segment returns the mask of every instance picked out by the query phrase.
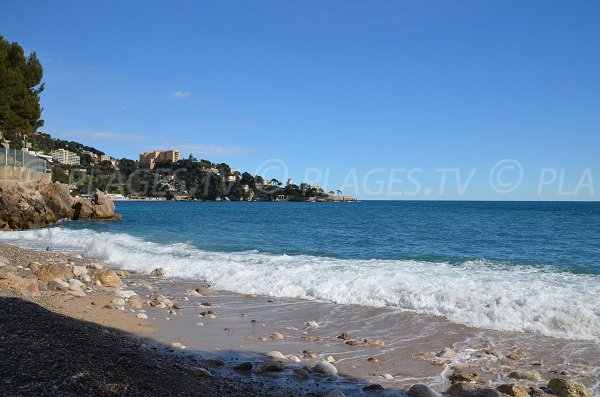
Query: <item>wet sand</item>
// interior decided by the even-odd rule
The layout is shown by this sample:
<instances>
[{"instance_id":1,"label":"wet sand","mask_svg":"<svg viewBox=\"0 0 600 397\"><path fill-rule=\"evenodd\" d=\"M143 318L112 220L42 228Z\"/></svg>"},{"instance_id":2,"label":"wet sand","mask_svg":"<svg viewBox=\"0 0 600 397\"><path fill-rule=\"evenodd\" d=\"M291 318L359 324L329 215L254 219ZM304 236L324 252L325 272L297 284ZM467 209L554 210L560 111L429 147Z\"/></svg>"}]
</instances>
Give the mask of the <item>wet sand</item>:
<instances>
[{"instance_id":1,"label":"wet sand","mask_svg":"<svg viewBox=\"0 0 600 397\"><path fill-rule=\"evenodd\" d=\"M369 386L374 390L369 395L401 396L415 383L424 383L439 391L445 391L454 381L469 381L482 387L496 387L501 384L519 384L531 390L546 386L551 378L562 377L583 383L595 393L599 390L600 347L593 342L560 340L531 334L489 331L451 323L442 318L400 312L391 308L378 308L245 295L213 290L201 281L178 280L130 272L121 274L125 285L119 288L99 286L87 288L86 296L76 297L65 292L45 291L38 296L23 297L0 287L0 295L11 300L10 307L28 308L25 312L44 309L49 319L44 332L54 329L50 324L54 314L72 320L75 328L91 326L102 334L117 333L143 353L139 368L127 369L143 379L151 377L153 371L145 372L145 361L166 360L177 372L165 374L180 380L181 388L155 395L193 395L201 384L202 395L229 395L266 396L325 396L333 390L341 390L347 395L362 395ZM0 243L0 255L10 262L14 272L27 277L30 262L88 265L97 261L61 253L27 250ZM119 291L134 291L144 303L138 308L114 303ZM331 361L340 375L317 374L313 368L320 361ZM533 371L539 374L540 380L515 379L509 376L514 372ZM264 370L272 352L281 352L276 371ZM107 361L120 359L119 345L113 343L107 350ZM11 376L11 368L3 367L3 377ZM121 380L112 383L128 385L132 382ZM24 322L14 327L32 327ZM13 313L14 322L20 322L19 316ZM14 390L24 387L15 382ZM235 368L244 362L245 369ZM74 362L78 359L73 346ZM54 376L63 378L57 371Z\"/></svg>"}]
</instances>

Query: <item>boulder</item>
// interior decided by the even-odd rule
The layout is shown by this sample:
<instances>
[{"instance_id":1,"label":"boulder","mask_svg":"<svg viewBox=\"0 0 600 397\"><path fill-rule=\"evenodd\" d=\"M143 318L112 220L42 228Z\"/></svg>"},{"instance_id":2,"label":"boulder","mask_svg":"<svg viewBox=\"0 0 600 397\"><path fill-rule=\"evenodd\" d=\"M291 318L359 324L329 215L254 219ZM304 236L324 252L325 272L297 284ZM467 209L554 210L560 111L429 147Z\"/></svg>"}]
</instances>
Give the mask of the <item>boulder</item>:
<instances>
[{"instance_id":1,"label":"boulder","mask_svg":"<svg viewBox=\"0 0 600 397\"><path fill-rule=\"evenodd\" d=\"M2 273L0 276L0 286L11 290L25 296L39 296L38 282L37 280L29 279L22 278L11 273Z\"/></svg>"},{"instance_id":2,"label":"boulder","mask_svg":"<svg viewBox=\"0 0 600 397\"><path fill-rule=\"evenodd\" d=\"M333 365L330 363L326 361L318 361L314 367L315 372L328 375L333 375L337 374L337 368Z\"/></svg>"},{"instance_id":3,"label":"boulder","mask_svg":"<svg viewBox=\"0 0 600 397\"><path fill-rule=\"evenodd\" d=\"M407 395L409 397L440 397L440 394L436 392L430 388L426 385L422 384L415 384L408 390Z\"/></svg>"},{"instance_id":4,"label":"boulder","mask_svg":"<svg viewBox=\"0 0 600 397\"><path fill-rule=\"evenodd\" d=\"M35 273L38 278L43 281L49 281L57 279L70 279L74 276L71 268L66 265L62 264L48 264L40 267Z\"/></svg>"},{"instance_id":5,"label":"boulder","mask_svg":"<svg viewBox=\"0 0 600 397\"><path fill-rule=\"evenodd\" d=\"M496 389L502 393L503 393L510 396L517 397L527 397L529 394L528 389L522 386L513 384L505 384L498 386Z\"/></svg>"},{"instance_id":6,"label":"boulder","mask_svg":"<svg viewBox=\"0 0 600 397\"><path fill-rule=\"evenodd\" d=\"M120 215L114 213L115 207L113 201L108 198L105 194L97 190L96 192L91 200L79 197L76 197L72 206L72 219L75 220L91 219L106 220L112 220L121 219Z\"/></svg>"},{"instance_id":7,"label":"boulder","mask_svg":"<svg viewBox=\"0 0 600 397\"><path fill-rule=\"evenodd\" d=\"M501 393L494 389L486 388L482 388L477 386L473 384L465 383L455 383L447 390L447 394L449 394L455 397L501 397Z\"/></svg>"},{"instance_id":8,"label":"boulder","mask_svg":"<svg viewBox=\"0 0 600 397\"><path fill-rule=\"evenodd\" d=\"M156 268L149 274L153 277L157 277L161 278L166 276L166 271L162 268Z\"/></svg>"},{"instance_id":9,"label":"boulder","mask_svg":"<svg viewBox=\"0 0 600 397\"><path fill-rule=\"evenodd\" d=\"M93 277L94 281L98 281L104 286L108 286L119 287L123 285L122 281L120 279L115 272L109 269L105 269L96 272Z\"/></svg>"},{"instance_id":10,"label":"boulder","mask_svg":"<svg viewBox=\"0 0 600 397\"><path fill-rule=\"evenodd\" d=\"M565 379L559 378L555 378L550 380L548 384L548 388L552 390L556 394L560 397L592 397L591 392L582 384Z\"/></svg>"},{"instance_id":11,"label":"boulder","mask_svg":"<svg viewBox=\"0 0 600 397\"><path fill-rule=\"evenodd\" d=\"M539 373L535 371L513 371L507 376L510 378L522 380L527 380L533 382L539 382L541 381L541 377Z\"/></svg>"}]
</instances>

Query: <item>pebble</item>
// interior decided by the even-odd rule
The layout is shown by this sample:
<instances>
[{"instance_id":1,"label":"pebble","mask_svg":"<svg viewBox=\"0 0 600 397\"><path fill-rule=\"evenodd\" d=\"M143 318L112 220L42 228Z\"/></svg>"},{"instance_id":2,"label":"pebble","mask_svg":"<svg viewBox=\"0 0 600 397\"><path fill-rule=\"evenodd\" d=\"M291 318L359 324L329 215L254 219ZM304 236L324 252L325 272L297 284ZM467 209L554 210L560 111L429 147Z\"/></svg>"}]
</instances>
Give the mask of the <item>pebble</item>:
<instances>
[{"instance_id":1,"label":"pebble","mask_svg":"<svg viewBox=\"0 0 600 397\"><path fill-rule=\"evenodd\" d=\"M455 356L456 354L456 352L452 349L448 347L444 347L440 352L436 353L436 357L443 358L450 358Z\"/></svg>"},{"instance_id":2,"label":"pebble","mask_svg":"<svg viewBox=\"0 0 600 397\"><path fill-rule=\"evenodd\" d=\"M69 294L75 296L80 297L84 297L88 295L83 291L80 289L78 290L73 290L69 291Z\"/></svg>"},{"instance_id":3,"label":"pebble","mask_svg":"<svg viewBox=\"0 0 600 397\"><path fill-rule=\"evenodd\" d=\"M315 321L312 320L305 323L305 326L309 328L318 328L319 326L319 324Z\"/></svg>"},{"instance_id":4,"label":"pebble","mask_svg":"<svg viewBox=\"0 0 600 397\"><path fill-rule=\"evenodd\" d=\"M407 393L407 397L440 397L440 394L436 392L430 388L426 385L422 384L415 384L409 389Z\"/></svg>"},{"instance_id":5,"label":"pebble","mask_svg":"<svg viewBox=\"0 0 600 397\"><path fill-rule=\"evenodd\" d=\"M329 356L327 358L326 356L326 361L330 363L334 363L336 360L333 358L335 357Z\"/></svg>"},{"instance_id":6,"label":"pebble","mask_svg":"<svg viewBox=\"0 0 600 397\"><path fill-rule=\"evenodd\" d=\"M175 342L171 343L171 345L172 348L181 349L185 349L186 347L186 346L179 342Z\"/></svg>"},{"instance_id":7,"label":"pebble","mask_svg":"<svg viewBox=\"0 0 600 397\"><path fill-rule=\"evenodd\" d=\"M281 372L285 369L283 364L279 361L273 360L266 360L262 363L261 367L264 371L269 372Z\"/></svg>"},{"instance_id":8,"label":"pebble","mask_svg":"<svg viewBox=\"0 0 600 397\"><path fill-rule=\"evenodd\" d=\"M539 382L541 381L541 377L539 373L535 371L513 371L507 376L510 378L524 380L528 380L534 382Z\"/></svg>"},{"instance_id":9,"label":"pebble","mask_svg":"<svg viewBox=\"0 0 600 397\"><path fill-rule=\"evenodd\" d=\"M381 391L386 389L382 386L378 384L372 384L362 388L363 391L367 392L376 391Z\"/></svg>"},{"instance_id":10,"label":"pebble","mask_svg":"<svg viewBox=\"0 0 600 397\"><path fill-rule=\"evenodd\" d=\"M137 309L141 309L143 305L144 302L139 296L135 295L133 296L132 296L128 299L128 303L132 308Z\"/></svg>"},{"instance_id":11,"label":"pebble","mask_svg":"<svg viewBox=\"0 0 600 397\"><path fill-rule=\"evenodd\" d=\"M333 365L330 363L326 361L318 361L314 367L314 370L319 373L323 374L332 375L337 374L337 368Z\"/></svg>"},{"instance_id":12,"label":"pebble","mask_svg":"<svg viewBox=\"0 0 600 397\"><path fill-rule=\"evenodd\" d=\"M254 365L250 362L244 362L233 367L234 370L242 372L248 372L252 370L253 366Z\"/></svg>"},{"instance_id":13,"label":"pebble","mask_svg":"<svg viewBox=\"0 0 600 397\"><path fill-rule=\"evenodd\" d=\"M135 291L131 290L125 290L117 289L116 292L116 296L121 298L128 299L134 296L137 296L137 293Z\"/></svg>"},{"instance_id":14,"label":"pebble","mask_svg":"<svg viewBox=\"0 0 600 397\"><path fill-rule=\"evenodd\" d=\"M117 306L124 306L125 304L125 300L121 298L115 298L110 302L113 304Z\"/></svg>"},{"instance_id":15,"label":"pebble","mask_svg":"<svg viewBox=\"0 0 600 397\"><path fill-rule=\"evenodd\" d=\"M212 377L212 374L207 370L203 368L199 367L190 367L188 370L191 374L198 378Z\"/></svg>"},{"instance_id":16,"label":"pebble","mask_svg":"<svg viewBox=\"0 0 600 397\"><path fill-rule=\"evenodd\" d=\"M501 397L500 392L494 389L484 388L477 387L476 385L468 383L454 383L447 391L447 393L455 397Z\"/></svg>"},{"instance_id":17,"label":"pebble","mask_svg":"<svg viewBox=\"0 0 600 397\"><path fill-rule=\"evenodd\" d=\"M332 391L325 396L327 397L346 397L346 396L342 391L338 390L334 390Z\"/></svg>"},{"instance_id":18,"label":"pebble","mask_svg":"<svg viewBox=\"0 0 600 397\"><path fill-rule=\"evenodd\" d=\"M387 380L393 380L394 378L391 374L387 373L386 373L382 375L383 378Z\"/></svg>"},{"instance_id":19,"label":"pebble","mask_svg":"<svg viewBox=\"0 0 600 397\"><path fill-rule=\"evenodd\" d=\"M300 368L295 368L294 367L293 372L298 378L306 380L310 378L310 374L304 369Z\"/></svg>"},{"instance_id":20,"label":"pebble","mask_svg":"<svg viewBox=\"0 0 600 397\"><path fill-rule=\"evenodd\" d=\"M271 334L271 338L274 340L280 340L284 339L284 335L278 332L275 332Z\"/></svg>"},{"instance_id":21,"label":"pebble","mask_svg":"<svg viewBox=\"0 0 600 397\"><path fill-rule=\"evenodd\" d=\"M274 359L282 359L286 357L280 352L278 351L269 351L266 353L266 357L267 356Z\"/></svg>"},{"instance_id":22,"label":"pebble","mask_svg":"<svg viewBox=\"0 0 600 397\"><path fill-rule=\"evenodd\" d=\"M135 316L138 318L143 319L148 319L148 316L144 313L139 313Z\"/></svg>"}]
</instances>

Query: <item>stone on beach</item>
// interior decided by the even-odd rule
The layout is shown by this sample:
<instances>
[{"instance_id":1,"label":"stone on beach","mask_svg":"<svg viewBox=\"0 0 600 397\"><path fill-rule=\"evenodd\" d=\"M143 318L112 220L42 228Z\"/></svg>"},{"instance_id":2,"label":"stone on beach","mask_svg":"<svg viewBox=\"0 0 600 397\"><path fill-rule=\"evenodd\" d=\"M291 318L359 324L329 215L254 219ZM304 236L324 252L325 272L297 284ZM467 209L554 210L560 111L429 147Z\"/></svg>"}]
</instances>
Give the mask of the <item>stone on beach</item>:
<instances>
[{"instance_id":1,"label":"stone on beach","mask_svg":"<svg viewBox=\"0 0 600 397\"><path fill-rule=\"evenodd\" d=\"M319 326L317 322L312 320L307 322L306 321L305 326L308 328L318 328Z\"/></svg>"},{"instance_id":2,"label":"stone on beach","mask_svg":"<svg viewBox=\"0 0 600 397\"><path fill-rule=\"evenodd\" d=\"M310 374L304 369L302 368L294 368L292 371L297 377L301 379L306 380L310 378Z\"/></svg>"},{"instance_id":3,"label":"stone on beach","mask_svg":"<svg viewBox=\"0 0 600 397\"><path fill-rule=\"evenodd\" d=\"M426 385L422 384L415 384L408 390L407 395L409 397L440 397L440 394L435 391Z\"/></svg>"},{"instance_id":4,"label":"stone on beach","mask_svg":"<svg viewBox=\"0 0 600 397\"><path fill-rule=\"evenodd\" d=\"M315 364L314 369L317 372L322 374L333 375L337 374L337 368L333 365L330 363L326 361L320 361Z\"/></svg>"},{"instance_id":5,"label":"stone on beach","mask_svg":"<svg viewBox=\"0 0 600 397\"><path fill-rule=\"evenodd\" d=\"M282 362L276 360L266 359L261 365L262 370L268 372L280 372L284 371L285 368Z\"/></svg>"},{"instance_id":6,"label":"stone on beach","mask_svg":"<svg viewBox=\"0 0 600 397\"><path fill-rule=\"evenodd\" d=\"M198 378L212 377L212 374L207 370L203 368L199 367L190 367L188 370L191 374Z\"/></svg>"},{"instance_id":7,"label":"stone on beach","mask_svg":"<svg viewBox=\"0 0 600 397\"><path fill-rule=\"evenodd\" d=\"M327 397L346 397L346 396L342 391L338 390L334 390L332 391L325 396Z\"/></svg>"},{"instance_id":8,"label":"stone on beach","mask_svg":"<svg viewBox=\"0 0 600 397\"><path fill-rule=\"evenodd\" d=\"M367 392L382 391L386 389L382 386L378 384L370 384L372 385L368 385L362 388L363 391Z\"/></svg>"},{"instance_id":9,"label":"stone on beach","mask_svg":"<svg viewBox=\"0 0 600 397\"><path fill-rule=\"evenodd\" d=\"M579 383L565 379L559 378L552 378L548 384L548 388L550 389L560 397L592 397L592 395L588 389L583 385Z\"/></svg>"},{"instance_id":10,"label":"stone on beach","mask_svg":"<svg viewBox=\"0 0 600 397\"><path fill-rule=\"evenodd\" d=\"M240 372L247 372L252 371L253 367L253 364L250 362L244 362L240 364L234 366L233 369Z\"/></svg>"},{"instance_id":11,"label":"stone on beach","mask_svg":"<svg viewBox=\"0 0 600 397\"><path fill-rule=\"evenodd\" d=\"M121 298L115 298L110 302L113 304L117 306L124 306L125 304L125 300Z\"/></svg>"},{"instance_id":12,"label":"stone on beach","mask_svg":"<svg viewBox=\"0 0 600 397\"><path fill-rule=\"evenodd\" d=\"M513 371L507 376L510 378L522 380L526 380L534 382L539 382L541 381L541 377L539 373L535 371Z\"/></svg>"},{"instance_id":13,"label":"stone on beach","mask_svg":"<svg viewBox=\"0 0 600 397\"><path fill-rule=\"evenodd\" d=\"M522 386L514 384L503 384L495 388L500 392L513 397L527 397L529 394L528 389Z\"/></svg>"},{"instance_id":14,"label":"stone on beach","mask_svg":"<svg viewBox=\"0 0 600 397\"><path fill-rule=\"evenodd\" d=\"M93 277L94 280L100 282L102 286L108 286L119 287L123 285L122 281L120 279L115 272L109 269L105 269L96 272Z\"/></svg>"},{"instance_id":15,"label":"stone on beach","mask_svg":"<svg viewBox=\"0 0 600 397\"><path fill-rule=\"evenodd\" d=\"M144 301L137 295L133 295L135 296L131 296L128 300L128 304L134 309L141 309L143 305Z\"/></svg>"},{"instance_id":16,"label":"stone on beach","mask_svg":"<svg viewBox=\"0 0 600 397\"><path fill-rule=\"evenodd\" d=\"M135 291L131 290L123 290L119 289L116 291L116 295L121 298L128 299L132 297L132 296L136 296L137 294Z\"/></svg>"},{"instance_id":17,"label":"stone on beach","mask_svg":"<svg viewBox=\"0 0 600 397\"><path fill-rule=\"evenodd\" d=\"M447 393L455 397L501 397L501 393L494 389L486 388L482 388L470 383L454 383L447 391Z\"/></svg>"},{"instance_id":18,"label":"stone on beach","mask_svg":"<svg viewBox=\"0 0 600 397\"><path fill-rule=\"evenodd\" d=\"M166 272L165 269L161 268L156 268L149 274L153 277L161 278L166 276Z\"/></svg>"},{"instance_id":19,"label":"stone on beach","mask_svg":"<svg viewBox=\"0 0 600 397\"><path fill-rule=\"evenodd\" d=\"M148 318L147 314L143 313L138 313L136 316L137 318L142 319L148 319Z\"/></svg>"},{"instance_id":20,"label":"stone on beach","mask_svg":"<svg viewBox=\"0 0 600 397\"><path fill-rule=\"evenodd\" d=\"M28 296L39 296L38 281L36 280L23 278L18 276L11 273L2 273L0 276L0 287L4 287L23 295Z\"/></svg>"},{"instance_id":21,"label":"stone on beach","mask_svg":"<svg viewBox=\"0 0 600 397\"><path fill-rule=\"evenodd\" d=\"M276 359L282 359L286 357L281 353L282 352L277 351L268 351L265 355L271 358Z\"/></svg>"},{"instance_id":22,"label":"stone on beach","mask_svg":"<svg viewBox=\"0 0 600 397\"><path fill-rule=\"evenodd\" d=\"M284 335L278 332L275 332L271 334L271 338L274 340L280 340L284 339Z\"/></svg>"},{"instance_id":23,"label":"stone on beach","mask_svg":"<svg viewBox=\"0 0 600 397\"><path fill-rule=\"evenodd\" d=\"M455 356L456 354L456 352L452 349L448 347L444 347L440 352L436 353L436 357L441 358L450 358Z\"/></svg>"},{"instance_id":24,"label":"stone on beach","mask_svg":"<svg viewBox=\"0 0 600 397\"><path fill-rule=\"evenodd\" d=\"M44 281L48 281L56 279L69 279L73 277L73 273L71 269L67 265L49 264L40 267L35 273L39 279Z\"/></svg>"},{"instance_id":25,"label":"stone on beach","mask_svg":"<svg viewBox=\"0 0 600 397\"><path fill-rule=\"evenodd\" d=\"M77 266L73 266L73 275L76 277L80 277L84 275L87 275L88 271L87 272L87 267L83 265L75 265Z\"/></svg>"}]
</instances>

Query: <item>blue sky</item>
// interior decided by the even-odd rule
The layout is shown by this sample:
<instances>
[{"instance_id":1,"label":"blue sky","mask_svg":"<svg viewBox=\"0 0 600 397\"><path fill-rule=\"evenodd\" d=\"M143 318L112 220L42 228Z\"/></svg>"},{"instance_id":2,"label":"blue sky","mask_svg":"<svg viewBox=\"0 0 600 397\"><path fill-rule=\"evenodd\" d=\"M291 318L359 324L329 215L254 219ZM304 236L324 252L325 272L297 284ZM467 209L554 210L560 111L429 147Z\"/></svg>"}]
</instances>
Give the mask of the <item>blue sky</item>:
<instances>
[{"instance_id":1,"label":"blue sky","mask_svg":"<svg viewBox=\"0 0 600 397\"><path fill-rule=\"evenodd\" d=\"M27 51L36 51L44 65L46 89L42 96L47 131L55 136L93 145L113 156L135 158L144 150L175 148L217 162L226 162L239 169L283 180L288 176L366 199L385 198L394 199L599 200L600 189L600 3L595 1L263 1L104 1L1 1L0 6L0 32L7 40L19 42Z\"/></svg>"}]
</instances>

